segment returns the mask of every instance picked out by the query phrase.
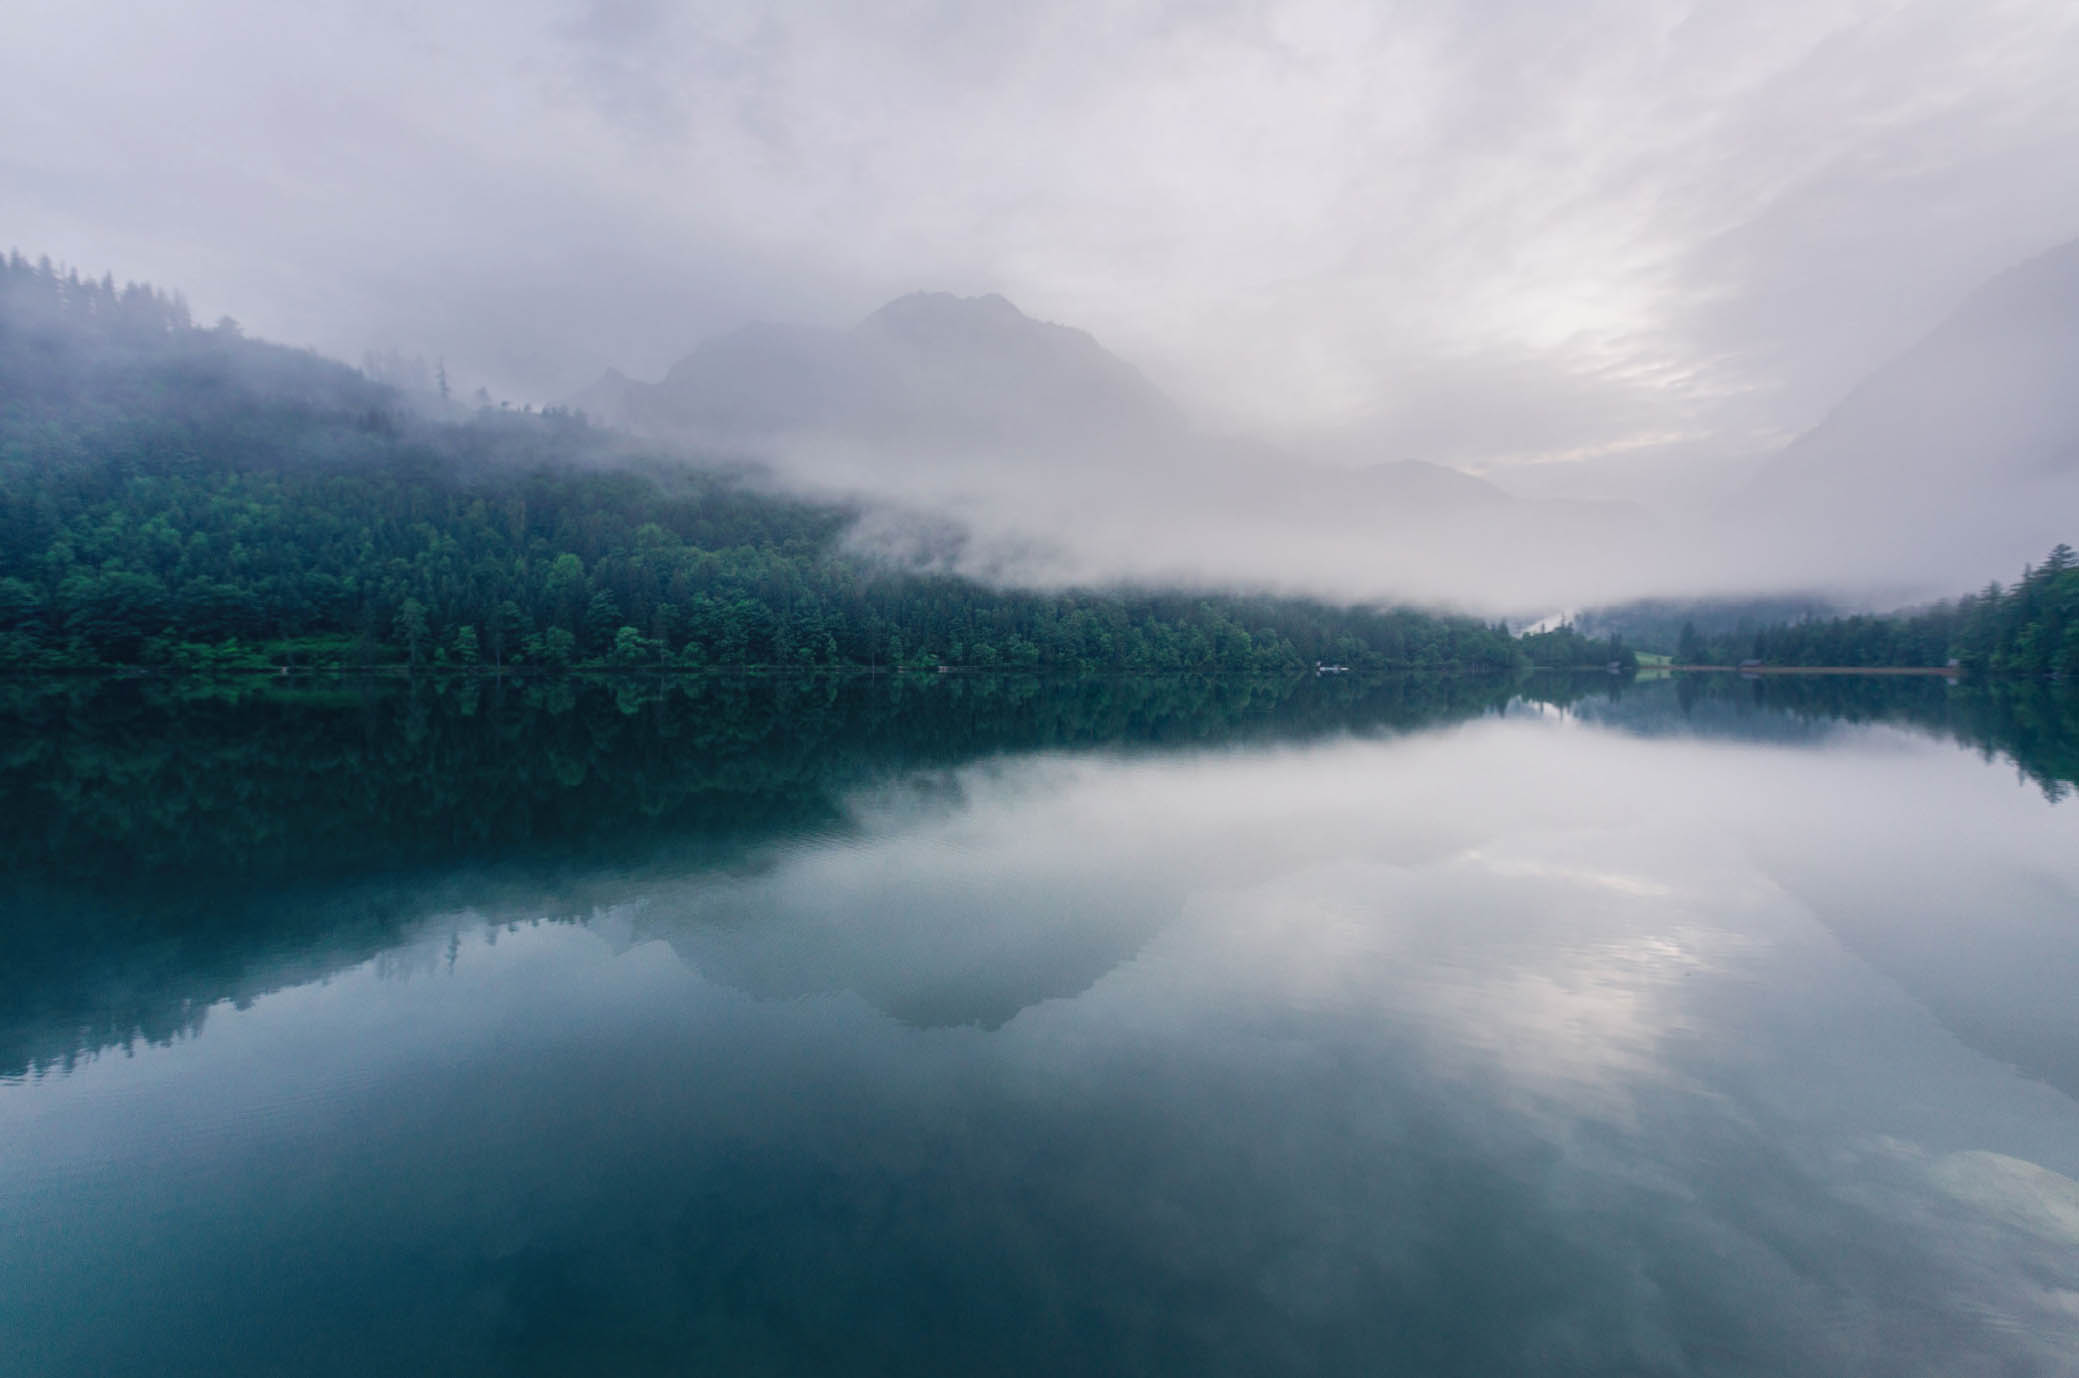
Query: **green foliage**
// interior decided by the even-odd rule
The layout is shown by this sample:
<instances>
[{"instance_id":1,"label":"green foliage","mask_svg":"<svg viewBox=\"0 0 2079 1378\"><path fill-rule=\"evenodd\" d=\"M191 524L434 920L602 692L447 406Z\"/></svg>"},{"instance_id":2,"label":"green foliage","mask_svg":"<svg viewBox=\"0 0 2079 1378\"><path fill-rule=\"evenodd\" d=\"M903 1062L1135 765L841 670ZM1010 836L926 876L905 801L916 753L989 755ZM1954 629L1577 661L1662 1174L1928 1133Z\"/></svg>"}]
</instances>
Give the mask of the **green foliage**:
<instances>
[{"instance_id":1,"label":"green foliage","mask_svg":"<svg viewBox=\"0 0 2079 1378\"><path fill-rule=\"evenodd\" d=\"M850 510L758 492L724 471L632 453L576 415L488 410L417 416L401 395L335 362L188 324L176 301L148 289L89 284L15 257L0 263L0 667L26 669L268 664L570 666L998 666L1055 670L1294 671L1327 660L1357 668L1507 668L1521 657L1503 628L1402 609L1328 607L1300 600L1123 590L1007 591L944 574L875 565L845 552Z\"/></svg>"},{"instance_id":2,"label":"green foliage","mask_svg":"<svg viewBox=\"0 0 2079 1378\"><path fill-rule=\"evenodd\" d=\"M412 665L420 664L424 645L429 634L425 607L416 598L406 597L393 620L396 641L406 647Z\"/></svg>"},{"instance_id":3,"label":"green foliage","mask_svg":"<svg viewBox=\"0 0 2079 1378\"><path fill-rule=\"evenodd\" d=\"M1691 665L1709 663L1710 651L1694 622L1685 620L1680 631L1673 657L1676 663Z\"/></svg>"},{"instance_id":4,"label":"green foliage","mask_svg":"<svg viewBox=\"0 0 2079 1378\"><path fill-rule=\"evenodd\" d=\"M2069 546L2059 544L2040 566L2025 570L2021 580L2007 589L1994 582L1978 593L1901 614L1811 618L1712 637L1700 636L1692 623L1684 627L1676 657L1679 663L1732 665L1751 658L1771 665L1865 667L1941 667L1953 660L1974 674L2079 679L2079 560Z\"/></svg>"},{"instance_id":5,"label":"green foliage","mask_svg":"<svg viewBox=\"0 0 2079 1378\"><path fill-rule=\"evenodd\" d=\"M1517 640L1527 664L1542 669L1578 669L1615 667L1626 672L1637 668L1637 657L1618 635L1600 638L1583 635L1572 623L1564 623L1548 631L1527 633Z\"/></svg>"},{"instance_id":6,"label":"green foliage","mask_svg":"<svg viewBox=\"0 0 2079 1378\"><path fill-rule=\"evenodd\" d=\"M569 668L575 658L577 645L576 638L568 629L561 627L550 627L546 632L530 640L529 655L535 662L557 669Z\"/></svg>"},{"instance_id":7,"label":"green foliage","mask_svg":"<svg viewBox=\"0 0 2079 1378\"><path fill-rule=\"evenodd\" d=\"M1646 599L1582 612L1576 623L1590 637L1621 636L1626 643L1642 651L1668 655L1681 664L1710 664L1721 651L1732 656L1728 664L1747 657L1754 634L1764 628L1831 616L1836 609L1824 600L1813 596L1773 596L1767 597L1687 599Z\"/></svg>"},{"instance_id":8,"label":"green foliage","mask_svg":"<svg viewBox=\"0 0 2079 1378\"><path fill-rule=\"evenodd\" d=\"M617 629L614 640L612 655L614 663L624 666L638 666L655 662L660 648L659 643L643 636L637 628L624 625Z\"/></svg>"}]
</instances>

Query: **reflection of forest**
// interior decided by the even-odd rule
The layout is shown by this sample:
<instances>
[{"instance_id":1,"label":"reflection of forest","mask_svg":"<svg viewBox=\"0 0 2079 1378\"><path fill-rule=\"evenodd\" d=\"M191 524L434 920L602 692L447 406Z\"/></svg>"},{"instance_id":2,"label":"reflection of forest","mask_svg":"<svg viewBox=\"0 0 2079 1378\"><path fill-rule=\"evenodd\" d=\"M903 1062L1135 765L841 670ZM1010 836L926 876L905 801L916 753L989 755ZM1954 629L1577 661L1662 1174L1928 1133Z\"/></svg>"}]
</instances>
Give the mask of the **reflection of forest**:
<instances>
[{"instance_id":1,"label":"reflection of forest","mask_svg":"<svg viewBox=\"0 0 2079 1378\"><path fill-rule=\"evenodd\" d=\"M1416 676L1372 681L1185 677L909 677L682 677L496 681L461 678L290 687L280 682L22 681L0 684L0 717L11 745L0 759L0 804L10 822L4 855L9 875L109 891L139 881L155 895L170 875L206 878L213 900L229 884L315 879L462 861L624 858L691 833L761 837L830 821L834 796L895 770L950 765L993 753L1100 747L1127 750L1299 738L1332 731L1410 729L1500 709L1512 692L1505 679Z\"/></svg>"},{"instance_id":2,"label":"reflection of forest","mask_svg":"<svg viewBox=\"0 0 2079 1378\"><path fill-rule=\"evenodd\" d=\"M2053 801L2064 798L2079 781L2079 693L2050 683L2029 681L1965 681L1954 684L1936 678L1772 675L1745 679L1726 675L1686 674L1647 683L1609 682L1598 695L1577 696L1581 716L1640 735L1722 736L1773 742L1814 741L1849 726L1881 723L1912 729L1982 753L2010 760ZM1532 695L1557 702L1560 695L1536 692Z\"/></svg>"},{"instance_id":3,"label":"reflection of forest","mask_svg":"<svg viewBox=\"0 0 2079 1378\"><path fill-rule=\"evenodd\" d=\"M1642 685L1603 676L1519 680L1425 675L1382 679L852 677L805 679L704 677L497 681L463 679L314 684L75 680L0 682L0 788L7 924L0 928L0 1075L138 1038L164 1039L194 1026L210 1004L310 978L393 947L438 912L582 914L659 877L745 864L777 844L844 826L843 797L882 778L996 755L1071 749L1159 751L1422 729L1501 710L1515 697L1559 705L1622 730L1808 740L1847 722L1897 722L2010 756L2053 796L2079 775L2079 705L2049 695L1917 681L1685 678Z\"/></svg>"},{"instance_id":4,"label":"reflection of forest","mask_svg":"<svg viewBox=\"0 0 2079 1378\"><path fill-rule=\"evenodd\" d=\"M8 923L0 932L0 1075L139 1037L164 1039L193 1026L210 1003L305 979L396 945L429 913L511 904L530 914L587 912L620 881L738 864L787 839L843 826L842 797L883 777L995 755L1062 749L1157 750L1300 739L1336 732L1409 730L1501 710L1513 688L1503 679L1419 675L1375 681L1184 677L1078 678L910 676L801 679L709 677L319 683L66 680L0 682L0 800Z\"/></svg>"}]
</instances>

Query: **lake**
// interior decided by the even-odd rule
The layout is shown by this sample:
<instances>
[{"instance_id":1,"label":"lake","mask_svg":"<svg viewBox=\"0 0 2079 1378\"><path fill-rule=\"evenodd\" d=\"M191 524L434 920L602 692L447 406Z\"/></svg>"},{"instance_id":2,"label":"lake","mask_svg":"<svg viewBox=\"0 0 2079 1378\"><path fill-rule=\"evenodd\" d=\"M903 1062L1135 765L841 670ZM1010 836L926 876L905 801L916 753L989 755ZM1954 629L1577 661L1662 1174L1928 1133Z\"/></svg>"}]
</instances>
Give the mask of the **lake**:
<instances>
[{"instance_id":1,"label":"lake","mask_svg":"<svg viewBox=\"0 0 2079 1378\"><path fill-rule=\"evenodd\" d=\"M0 1374L2050 1374L2079 1372L2079 811L2079 713L2069 699L1924 681L1026 680L934 678L205 684L13 681L0 686L0 849Z\"/></svg>"}]
</instances>

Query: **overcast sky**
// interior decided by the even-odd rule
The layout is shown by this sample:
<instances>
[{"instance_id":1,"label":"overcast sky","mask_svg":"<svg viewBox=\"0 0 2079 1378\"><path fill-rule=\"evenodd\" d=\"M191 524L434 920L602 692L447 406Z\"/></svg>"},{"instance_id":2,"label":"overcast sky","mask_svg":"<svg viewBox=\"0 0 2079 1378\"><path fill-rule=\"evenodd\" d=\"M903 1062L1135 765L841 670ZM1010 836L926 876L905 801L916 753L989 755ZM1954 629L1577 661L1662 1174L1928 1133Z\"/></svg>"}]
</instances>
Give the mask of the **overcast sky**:
<instances>
[{"instance_id":1,"label":"overcast sky","mask_svg":"<svg viewBox=\"0 0 2079 1378\"><path fill-rule=\"evenodd\" d=\"M1349 456L1450 461L1542 492L1763 449L1811 422L1863 372L1911 340L1984 276L2079 232L2079 7L2066 0L1725 0L1438 0L732 3L572 0L397 3L392 0L13 0L0 53L0 244L186 289L199 311L355 360L370 346L445 356L458 379L537 401L565 395L610 363L653 377L701 337L757 317L841 325L905 290L1001 291L1034 315L1091 329L1214 425L1337 440Z\"/></svg>"}]
</instances>

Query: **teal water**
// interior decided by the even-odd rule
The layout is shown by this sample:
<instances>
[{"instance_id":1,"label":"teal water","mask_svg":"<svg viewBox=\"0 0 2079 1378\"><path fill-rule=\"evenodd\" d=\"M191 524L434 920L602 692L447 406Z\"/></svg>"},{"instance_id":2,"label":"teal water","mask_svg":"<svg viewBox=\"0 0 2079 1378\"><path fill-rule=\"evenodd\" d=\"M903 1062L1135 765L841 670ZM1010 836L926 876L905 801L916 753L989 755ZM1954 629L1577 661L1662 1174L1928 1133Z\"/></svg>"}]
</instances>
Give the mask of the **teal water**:
<instances>
[{"instance_id":1,"label":"teal water","mask_svg":"<svg viewBox=\"0 0 2079 1378\"><path fill-rule=\"evenodd\" d=\"M2079 814L2069 705L1925 682L999 681L940 679L207 687L23 682L0 687L0 1374L2071 1373L2079 1370Z\"/></svg>"}]
</instances>

